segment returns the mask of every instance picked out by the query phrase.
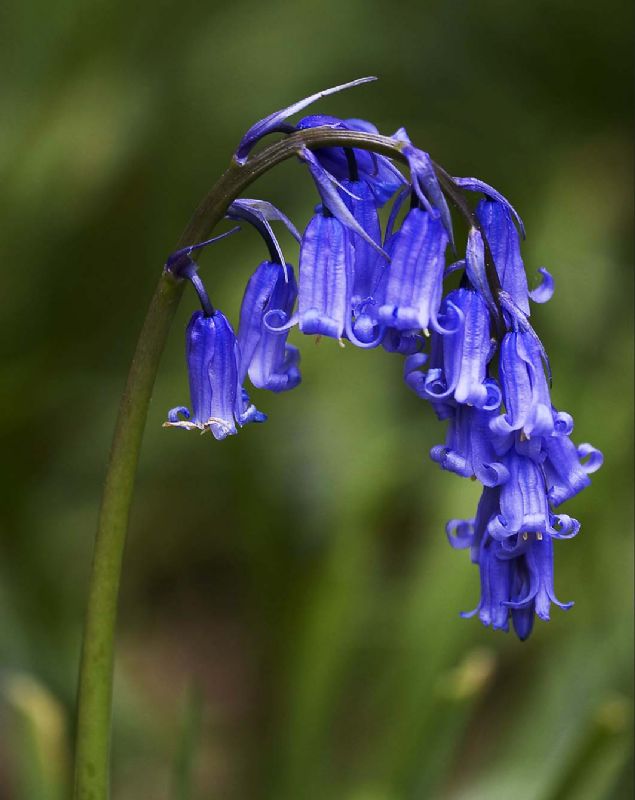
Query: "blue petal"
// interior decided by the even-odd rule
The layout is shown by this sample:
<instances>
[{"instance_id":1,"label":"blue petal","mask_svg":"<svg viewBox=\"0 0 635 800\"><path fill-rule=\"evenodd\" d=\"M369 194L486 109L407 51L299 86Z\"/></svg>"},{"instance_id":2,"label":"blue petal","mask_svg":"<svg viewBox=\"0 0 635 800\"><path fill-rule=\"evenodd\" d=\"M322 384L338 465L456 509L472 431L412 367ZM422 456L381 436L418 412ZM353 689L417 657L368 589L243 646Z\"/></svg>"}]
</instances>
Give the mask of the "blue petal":
<instances>
[{"instance_id":1,"label":"blue petal","mask_svg":"<svg viewBox=\"0 0 635 800\"><path fill-rule=\"evenodd\" d=\"M529 296L532 301L540 304L548 302L552 298L554 291L554 282L553 278L546 268L541 267L537 270L542 275L542 280L539 286L529 292Z\"/></svg>"},{"instance_id":2,"label":"blue petal","mask_svg":"<svg viewBox=\"0 0 635 800\"><path fill-rule=\"evenodd\" d=\"M472 546L474 538L474 520L470 520L452 519L446 525L446 536L451 547L455 549L464 549Z\"/></svg>"},{"instance_id":3,"label":"blue petal","mask_svg":"<svg viewBox=\"0 0 635 800\"><path fill-rule=\"evenodd\" d=\"M386 267L386 261L384 257L379 257L377 251L381 246L381 228L375 198L368 184L362 181L344 181L342 185L351 192L345 195L343 199L350 212L359 225L365 232L374 245L370 245L368 240L354 233L351 240L354 252L352 293L351 302L354 307L372 300L379 278Z\"/></svg>"},{"instance_id":4,"label":"blue petal","mask_svg":"<svg viewBox=\"0 0 635 800\"><path fill-rule=\"evenodd\" d=\"M475 289L479 291L484 300L490 308L496 312L496 307L490 289L486 271L485 260L485 253L483 240L480 231L475 228L471 228L468 235L468 241L466 251L465 267L468 278Z\"/></svg>"}]
</instances>

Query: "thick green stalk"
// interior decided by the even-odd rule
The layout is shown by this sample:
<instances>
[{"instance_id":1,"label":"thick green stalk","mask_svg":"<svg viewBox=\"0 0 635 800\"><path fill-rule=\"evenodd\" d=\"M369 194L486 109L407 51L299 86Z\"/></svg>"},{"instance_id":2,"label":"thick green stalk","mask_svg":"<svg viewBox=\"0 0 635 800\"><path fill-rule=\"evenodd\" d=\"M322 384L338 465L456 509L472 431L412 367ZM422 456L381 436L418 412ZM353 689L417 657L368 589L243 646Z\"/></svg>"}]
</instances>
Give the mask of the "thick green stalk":
<instances>
[{"instance_id":1,"label":"thick green stalk","mask_svg":"<svg viewBox=\"0 0 635 800\"><path fill-rule=\"evenodd\" d=\"M109 795L109 758L114 647L118 591L134 481L148 408L160 359L171 323L183 290L183 283L164 273L159 280L140 334L119 409L106 477L98 523L88 599L79 677L75 767L75 800L106 800ZM178 243L182 247L203 240L223 217L229 205L259 176L280 162L297 154L300 147L347 146L368 149L401 159L400 144L386 137L366 133L317 128L294 134L251 157L245 165L231 164L200 205Z\"/></svg>"}]
</instances>

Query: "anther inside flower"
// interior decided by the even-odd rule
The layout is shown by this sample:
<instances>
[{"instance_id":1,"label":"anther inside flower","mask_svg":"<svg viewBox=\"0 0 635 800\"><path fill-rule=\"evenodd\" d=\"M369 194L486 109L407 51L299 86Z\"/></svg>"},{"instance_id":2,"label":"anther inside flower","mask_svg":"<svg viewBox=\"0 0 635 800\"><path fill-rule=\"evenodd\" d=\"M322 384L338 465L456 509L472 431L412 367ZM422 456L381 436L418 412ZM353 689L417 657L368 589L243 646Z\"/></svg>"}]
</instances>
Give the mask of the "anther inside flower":
<instances>
[{"instance_id":1,"label":"anther inside flower","mask_svg":"<svg viewBox=\"0 0 635 800\"><path fill-rule=\"evenodd\" d=\"M193 283L203 310L194 313L185 335L192 410L180 406L171 410L165 426L210 431L217 440L236 433L242 425L267 419L249 400L243 382L275 393L293 389L300 383L299 350L287 341L291 329L316 338L325 337L366 349L378 348L404 358L404 381L447 427L445 441L431 449L430 458L444 470L479 482L484 489L473 520L452 520L446 529L452 547L468 548L480 574L482 596L473 612L483 624L506 632L511 625L521 640L530 636L535 618L549 620L551 603L567 610L572 604L556 600L553 576L553 543L577 535L578 521L554 509L589 485L589 475L601 466L602 454L590 445L572 443L573 417L553 407L550 365L545 349L529 321L532 302L545 303L553 294L553 277L541 266L539 286L530 290L520 247L526 231L516 210L499 191L477 178L452 178L400 129L388 140L401 160L397 163L365 141L310 148L300 134L317 129L377 135L372 122L311 113L293 125L290 118L321 98L372 79L363 79L312 95L268 116L250 128L234 155L235 164L249 170L253 150L265 136L294 134L299 143L294 151L314 182L318 204L301 237L286 215L263 200L238 199L228 208L228 218L253 225L264 239L268 256L249 277L240 312L238 338L226 316L213 307L194 262L195 251L211 242L182 249L167 259L166 270ZM299 276L285 259L270 222L282 221L300 241ZM454 227L450 207L458 208L468 230L465 257L453 253ZM386 229L382 232L379 210L393 200ZM407 199L411 208L400 211Z\"/></svg>"}]
</instances>

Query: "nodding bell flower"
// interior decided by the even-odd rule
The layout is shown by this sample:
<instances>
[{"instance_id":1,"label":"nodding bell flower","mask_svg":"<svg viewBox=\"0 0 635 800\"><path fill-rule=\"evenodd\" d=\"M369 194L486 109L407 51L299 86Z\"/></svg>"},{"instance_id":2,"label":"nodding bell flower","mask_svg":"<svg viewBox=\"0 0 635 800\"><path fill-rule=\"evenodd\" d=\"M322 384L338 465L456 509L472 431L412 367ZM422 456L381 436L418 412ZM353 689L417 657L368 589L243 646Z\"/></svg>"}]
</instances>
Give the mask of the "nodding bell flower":
<instances>
[{"instance_id":1,"label":"nodding bell flower","mask_svg":"<svg viewBox=\"0 0 635 800\"><path fill-rule=\"evenodd\" d=\"M208 317L202 310L194 312L186 330L186 358L188 369L192 410L182 406L170 409L165 427L179 427L187 430L196 429L202 432L209 430L216 439L220 440L237 433L236 423L241 427L249 422L263 422L267 418L251 404L239 381L240 352L232 326L220 311L216 310Z\"/></svg>"},{"instance_id":2,"label":"nodding bell flower","mask_svg":"<svg viewBox=\"0 0 635 800\"><path fill-rule=\"evenodd\" d=\"M513 220L510 206L496 200L484 199L479 202L476 211L476 216L482 227L483 232L488 242L502 287L510 296L517 307L526 315L530 315L529 298L538 303L546 302L552 297L554 287L552 277L546 269L540 268L542 283L530 293L520 249L520 241L518 232Z\"/></svg>"},{"instance_id":3,"label":"nodding bell flower","mask_svg":"<svg viewBox=\"0 0 635 800\"><path fill-rule=\"evenodd\" d=\"M374 195L368 183L360 180L345 180L342 184L344 191L342 197L346 205L359 225L367 234L367 239L352 230L349 234L353 250L352 278L350 288L350 304L353 317L350 336L358 346L373 347L379 344L384 334L384 328L378 326L369 310L375 303L374 295L380 278L388 263L381 249L381 227Z\"/></svg>"},{"instance_id":4,"label":"nodding bell flower","mask_svg":"<svg viewBox=\"0 0 635 800\"><path fill-rule=\"evenodd\" d=\"M402 331L441 329L437 318L441 302L445 264L445 254L448 242L448 235L441 220L440 214L434 210L429 211L414 207L407 214L400 228L388 241L386 247L391 260L381 276L375 295L375 304L370 311L380 324Z\"/></svg>"},{"instance_id":5,"label":"nodding bell flower","mask_svg":"<svg viewBox=\"0 0 635 800\"><path fill-rule=\"evenodd\" d=\"M424 383L424 390L432 400L441 401L451 397L456 403L492 411L499 408L501 401L501 393L495 381L488 377L488 365L495 351L495 342L490 335L490 316L485 303L479 293L469 288L461 288L448 294L444 301L439 319L443 327L443 333L433 332L434 340L441 345L442 353L441 363L430 369Z\"/></svg>"},{"instance_id":6,"label":"nodding bell flower","mask_svg":"<svg viewBox=\"0 0 635 800\"><path fill-rule=\"evenodd\" d=\"M444 469L460 476L479 480L484 486L491 487L505 483L509 478L509 471L496 452L489 429L492 413L472 407L457 404L448 418L448 430L445 444L433 447L429 456Z\"/></svg>"},{"instance_id":7,"label":"nodding bell flower","mask_svg":"<svg viewBox=\"0 0 635 800\"><path fill-rule=\"evenodd\" d=\"M576 447L570 437L573 427L573 420L568 414L554 412L554 433L542 440L542 450L544 458L542 465L545 474L548 500L552 506L556 507L577 494L591 483L589 476L602 466L603 457L601 452L586 442Z\"/></svg>"},{"instance_id":8,"label":"nodding bell flower","mask_svg":"<svg viewBox=\"0 0 635 800\"><path fill-rule=\"evenodd\" d=\"M554 432L554 422L549 389L543 366L543 357L539 343L533 333L528 331L512 331L504 335L501 347L499 371L506 413L495 418L491 423L492 431L499 434L521 431L524 437L547 436Z\"/></svg>"},{"instance_id":9,"label":"nodding bell flower","mask_svg":"<svg viewBox=\"0 0 635 800\"><path fill-rule=\"evenodd\" d=\"M300 252L299 317L299 329L306 334L315 334L341 339L346 331L350 314L350 293L353 257L353 248L347 231L343 224L322 206L309 223L303 237Z\"/></svg>"},{"instance_id":10,"label":"nodding bell flower","mask_svg":"<svg viewBox=\"0 0 635 800\"><path fill-rule=\"evenodd\" d=\"M502 541L514 540L520 534L531 532L556 538L571 538L576 535L580 527L578 521L564 514L554 514L549 506L545 476L540 464L514 447L502 459L507 471L508 479L502 484L500 492L500 512L492 517L488 526L488 531L493 538Z\"/></svg>"},{"instance_id":11,"label":"nodding bell flower","mask_svg":"<svg viewBox=\"0 0 635 800\"><path fill-rule=\"evenodd\" d=\"M353 280L351 288L351 303L354 308L366 303L372 302L380 275L387 265L387 261L377 252L381 245L381 227L374 197L367 183L360 181L345 180L342 184L346 191L342 196L345 203L360 226L366 233L371 241L375 243L374 248L368 240L353 232L351 238L353 249Z\"/></svg>"},{"instance_id":12,"label":"nodding bell flower","mask_svg":"<svg viewBox=\"0 0 635 800\"><path fill-rule=\"evenodd\" d=\"M466 618L477 615L483 624L508 632L510 619L519 638L524 641L531 633L535 615L544 620L549 620L551 602L566 610L574 603L561 603L556 597L553 585L553 536L539 532L523 532L517 535L513 541L502 542L492 537L489 532L491 522L499 512L501 488L484 488L474 520L451 520L446 527L449 542L455 548L470 548L472 561L479 566L481 585L481 598L476 608L470 612L465 612L461 615Z\"/></svg>"},{"instance_id":13,"label":"nodding bell flower","mask_svg":"<svg viewBox=\"0 0 635 800\"><path fill-rule=\"evenodd\" d=\"M263 261L248 281L241 307L238 340L241 356L240 382L244 380L247 374L255 387L276 392L290 390L299 384L301 378L298 366L300 355L298 349L287 343L288 329L284 329L284 325L292 316L297 293L297 287L292 265L287 264L284 268L279 262ZM283 327L279 333L267 324L267 320L276 322Z\"/></svg>"}]
</instances>

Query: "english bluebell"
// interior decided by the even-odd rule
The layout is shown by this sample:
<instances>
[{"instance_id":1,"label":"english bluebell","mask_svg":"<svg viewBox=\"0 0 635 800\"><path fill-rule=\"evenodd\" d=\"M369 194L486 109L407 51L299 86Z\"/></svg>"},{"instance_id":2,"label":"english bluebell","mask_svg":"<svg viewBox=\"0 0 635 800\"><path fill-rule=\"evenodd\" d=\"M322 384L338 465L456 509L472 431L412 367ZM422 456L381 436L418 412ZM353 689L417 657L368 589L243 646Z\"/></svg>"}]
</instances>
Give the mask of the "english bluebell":
<instances>
[{"instance_id":1,"label":"english bluebell","mask_svg":"<svg viewBox=\"0 0 635 800\"><path fill-rule=\"evenodd\" d=\"M260 264L248 282L241 307L238 337L241 359L239 376L241 384L248 373L251 383L258 388L279 392L292 389L301 381L300 372L298 367L300 356L298 349L287 343L288 331L274 332L265 323L265 317L272 319L277 318L283 325L292 316L297 294L297 288L293 268L289 263L284 266L278 262L265 261Z\"/></svg>"},{"instance_id":2,"label":"english bluebell","mask_svg":"<svg viewBox=\"0 0 635 800\"><path fill-rule=\"evenodd\" d=\"M415 207L409 210L399 230L392 236L387 245L387 251L390 257L390 265L383 272L376 291L375 302L372 312L380 323L401 331L437 329L439 308L441 303L448 236L438 212L424 210Z\"/></svg>"},{"instance_id":3,"label":"english bluebell","mask_svg":"<svg viewBox=\"0 0 635 800\"><path fill-rule=\"evenodd\" d=\"M350 314L350 280L352 273L353 250L350 238L344 225L323 208L313 218L304 233L300 253L299 316L299 328L303 333L322 335L340 339L344 336Z\"/></svg>"},{"instance_id":4,"label":"english bluebell","mask_svg":"<svg viewBox=\"0 0 635 800\"><path fill-rule=\"evenodd\" d=\"M190 385L191 411L186 407L180 406L169 410L166 427L179 427L187 430L196 429L202 432L210 431L215 439L223 439L237 432L236 424L242 426L250 422L263 422L267 417L255 408L242 388L239 381L240 354L234 331L226 318L219 310L208 316L202 311L195 311L186 330L186 359Z\"/></svg>"},{"instance_id":5,"label":"english bluebell","mask_svg":"<svg viewBox=\"0 0 635 800\"><path fill-rule=\"evenodd\" d=\"M522 331L509 331L504 337L501 346L499 372L505 407L505 412L492 421L492 430L498 434L521 431L525 437L550 435L553 431L554 425L550 393L543 365L542 355L534 337L530 333Z\"/></svg>"},{"instance_id":6,"label":"english bluebell","mask_svg":"<svg viewBox=\"0 0 635 800\"><path fill-rule=\"evenodd\" d=\"M546 268L541 268L542 284L535 290L529 291L525 269L520 250L520 241L518 232L512 218L511 207L496 200L482 199L476 208L476 215L488 243L503 288L510 296L518 308L526 315L530 315L529 299L541 303L547 302L553 294L553 281Z\"/></svg>"},{"instance_id":7,"label":"english bluebell","mask_svg":"<svg viewBox=\"0 0 635 800\"><path fill-rule=\"evenodd\" d=\"M566 610L574 603L561 603L556 597L553 584L553 537L541 532L533 533L525 532L517 536L514 542L505 544L491 536L489 530L491 521L499 511L501 489L485 487L483 491L475 520L453 520L448 523L447 530L449 540L454 548L470 548L473 562L477 564L480 572L481 597L474 611L462 613L464 617L478 616L483 624L508 632L510 619L521 641L526 639L532 631L535 615L544 620L549 620L551 602Z\"/></svg>"},{"instance_id":8,"label":"english bluebell","mask_svg":"<svg viewBox=\"0 0 635 800\"><path fill-rule=\"evenodd\" d=\"M492 517L488 525L488 531L493 538L502 541L508 541L526 533L548 535L554 538L570 538L578 533L579 527L578 521L564 514L554 514L549 505L545 475L540 464L530 457L512 447L502 459L508 474L508 479L502 484L500 492L500 511Z\"/></svg>"},{"instance_id":9,"label":"english bluebell","mask_svg":"<svg viewBox=\"0 0 635 800\"><path fill-rule=\"evenodd\" d=\"M234 169L249 168L251 150L268 134L290 135L294 153L310 171L320 202L301 236L287 217L264 200L239 199L230 204L226 217L253 225L263 237L269 254L249 279L242 302L237 340L225 316L214 308L197 273L196 254L213 240L181 249L169 257L165 270L192 282L204 311L195 313L187 329L187 358L192 410L179 406L169 412L167 425L211 432L218 439L235 433L239 425L265 418L251 403L242 385L247 376L256 387L282 393L300 382L299 351L286 340L294 325L304 334L331 337L367 349L378 347L404 357L403 380L446 426L445 441L431 449L430 458L447 472L478 481L483 487L474 520L452 520L446 529L452 547L469 549L480 576L481 595L476 609L462 616L477 616L483 624L528 638L537 619L549 620L551 603L569 609L570 604L557 601L553 583L553 542L576 536L580 525L558 507L590 484L590 476L602 465L602 454L589 444L574 445L572 416L553 407L549 356L530 322L531 304L547 302L553 295L554 283L549 271L540 267L538 285L530 289L520 247L526 233L522 220L507 198L479 178L454 178L411 141L404 128L374 144L397 153L407 170L406 177L387 156L365 149L378 130L370 121L311 113L293 124L288 120L320 98L374 79L365 78L309 96L260 120L244 135L234 156ZM280 220L300 243L298 282L269 223ZM342 141L342 132L355 131L355 146L315 146L317 128L337 131L328 141ZM453 215L467 222L466 253L453 252L448 264L448 244L454 252ZM394 197L383 236L380 210Z\"/></svg>"},{"instance_id":10,"label":"english bluebell","mask_svg":"<svg viewBox=\"0 0 635 800\"><path fill-rule=\"evenodd\" d=\"M595 472L602 466L603 458L602 453L587 442L577 446L572 442L569 435L565 433L556 433L544 439L544 460L542 464L546 480L548 500L552 506L557 507L590 485L589 475Z\"/></svg>"}]
</instances>

